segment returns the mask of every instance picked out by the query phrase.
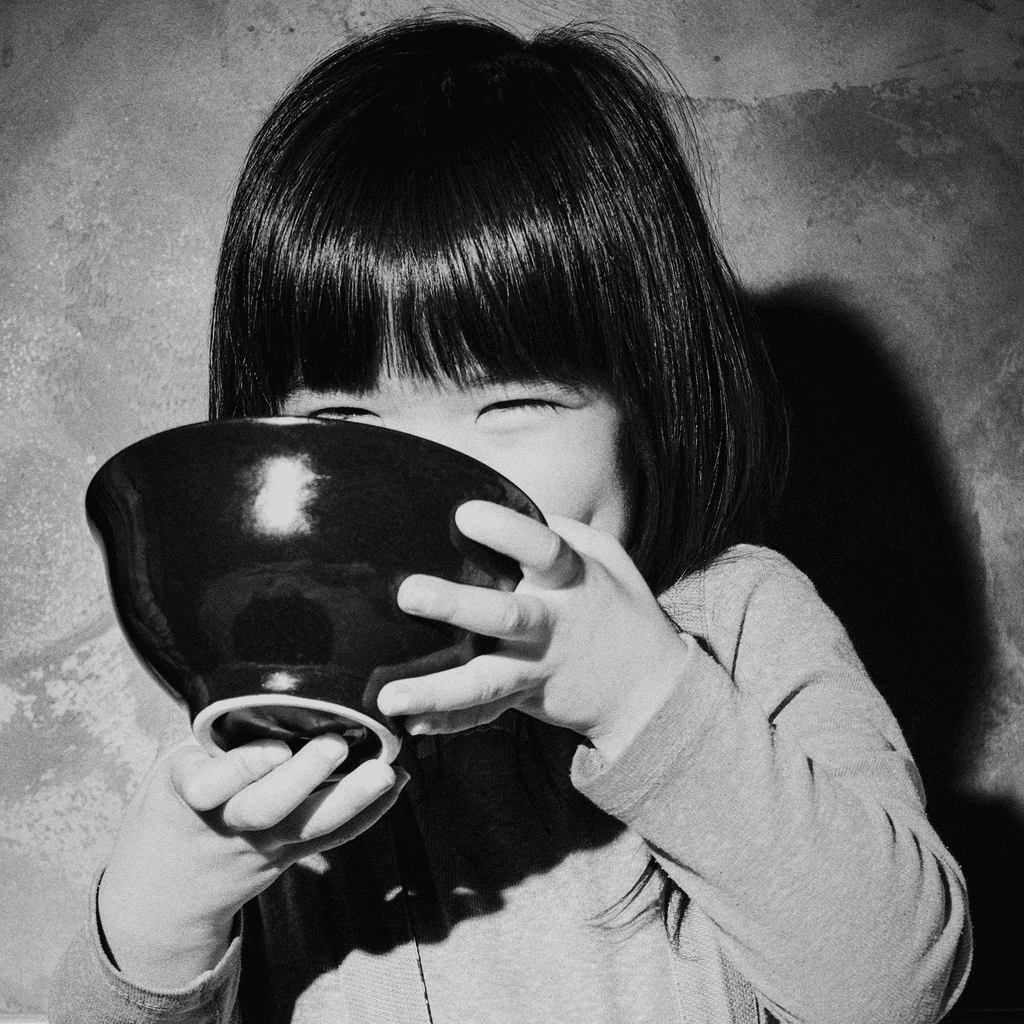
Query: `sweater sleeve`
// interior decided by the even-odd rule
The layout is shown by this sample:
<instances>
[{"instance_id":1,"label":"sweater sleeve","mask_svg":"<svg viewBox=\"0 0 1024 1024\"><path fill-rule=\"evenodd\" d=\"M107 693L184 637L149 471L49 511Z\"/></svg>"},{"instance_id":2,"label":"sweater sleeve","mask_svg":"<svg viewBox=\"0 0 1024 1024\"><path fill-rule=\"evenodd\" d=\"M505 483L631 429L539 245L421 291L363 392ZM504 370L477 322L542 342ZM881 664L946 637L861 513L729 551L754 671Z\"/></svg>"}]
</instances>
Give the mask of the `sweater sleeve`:
<instances>
[{"instance_id":1,"label":"sweater sleeve","mask_svg":"<svg viewBox=\"0 0 1024 1024\"><path fill-rule=\"evenodd\" d=\"M58 964L49 996L48 1017L51 1024L240 1024L236 1003L241 961L241 936L237 935L218 964L185 988L161 991L142 988L125 977L111 961L102 940L96 902L99 881L91 890L87 924L76 936Z\"/></svg>"},{"instance_id":2,"label":"sweater sleeve","mask_svg":"<svg viewBox=\"0 0 1024 1024\"><path fill-rule=\"evenodd\" d=\"M925 817L920 780L898 726L855 654L845 632L803 575L779 554L745 547L663 602L686 631L704 637L711 654L692 642L680 644L688 661L685 681L624 753L609 765L591 748L580 747L573 765L574 782L581 792L642 836L665 871L713 924L722 953L754 987L761 1001L782 1021L821 1024L922 1024L938 1019L961 991L970 965L970 928L963 876Z\"/></svg>"}]
</instances>

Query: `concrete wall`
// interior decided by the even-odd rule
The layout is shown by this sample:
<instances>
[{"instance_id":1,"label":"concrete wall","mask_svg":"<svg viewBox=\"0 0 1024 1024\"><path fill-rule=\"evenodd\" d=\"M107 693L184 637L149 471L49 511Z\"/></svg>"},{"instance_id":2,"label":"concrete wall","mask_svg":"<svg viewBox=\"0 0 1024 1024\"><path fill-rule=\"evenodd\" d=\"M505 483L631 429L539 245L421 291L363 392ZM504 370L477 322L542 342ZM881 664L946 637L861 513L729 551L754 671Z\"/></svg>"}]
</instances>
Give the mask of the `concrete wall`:
<instances>
[{"instance_id":1,"label":"concrete wall","mask_svg":"<svg viewBox=\"0 0 1024 1024\"><path fill-rule=\"evenodd\" d=\"M1024 850L1024 333L1024 8L1015 0L787 0L494 2L463 5L528 29L576 18L601 19L637 35L668 62L697 102L717 164L718 205L726 242L745 282L757 293L791 403L797 440L793 490L775 541L812 573L843 616L916 747L941 831L967 869L974 897L979 960L964 1006L1018 1006L1019 962L1000 947L1002 921L1014 934L1024 902L1016 875ZM182 716L144 675L120 639L82 509L83 490L97 465L131 440L205 415L205 330L213 267L231 184L248 139L268 105L294 75L332 45L419 5L387 0L5 0L0 10L0 687L0 1014L43 1012L49 973L84 909L83 899L133 788Z\"/></svg>"}]
</instances>

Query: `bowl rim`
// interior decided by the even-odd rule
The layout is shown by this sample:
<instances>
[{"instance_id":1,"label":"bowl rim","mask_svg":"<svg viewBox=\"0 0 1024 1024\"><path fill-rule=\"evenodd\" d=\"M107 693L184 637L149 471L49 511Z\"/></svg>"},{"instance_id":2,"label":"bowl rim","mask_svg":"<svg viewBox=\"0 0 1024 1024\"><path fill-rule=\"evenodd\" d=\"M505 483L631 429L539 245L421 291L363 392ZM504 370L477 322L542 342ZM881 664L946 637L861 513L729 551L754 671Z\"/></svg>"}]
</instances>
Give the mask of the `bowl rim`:
<instances>
[{"instance_id":1,"label":"bowl rim","mask_svg":"<svg viewBox=\"0 0 1024 1024\"><path fill-rule=\"evenodd\" d=\"M291 427L338 430L366 437L381 437L380 432L387 431L387 437L395 440L394 448L418 449L444 453L444 457L484 472L503 482L524 497L540 521L546 524L546 519L537 502L520 486L504 474L481 460L443 443L397 429L352 421L309 416L285 415L281 416L235 417L197 421L172 427L149 434L121 448L99 465L86 488L88 505L88 492L101 485L99 481L108 474L113 466L123 461L130 453L143 451L157 439L165 439L172 435L203 431L260 427L285 430Z\"/></svg>"}]
</instances>

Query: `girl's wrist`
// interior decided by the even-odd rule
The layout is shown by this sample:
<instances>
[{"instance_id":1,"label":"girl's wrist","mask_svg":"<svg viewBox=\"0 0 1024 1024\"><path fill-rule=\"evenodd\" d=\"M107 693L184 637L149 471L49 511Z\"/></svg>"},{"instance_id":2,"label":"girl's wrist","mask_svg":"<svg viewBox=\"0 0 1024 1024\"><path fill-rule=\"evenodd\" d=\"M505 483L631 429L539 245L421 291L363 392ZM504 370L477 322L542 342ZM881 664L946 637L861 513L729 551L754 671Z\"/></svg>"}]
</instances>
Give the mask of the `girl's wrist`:
<instances>
[{"instance_id":1,"label":"girl's wrist","mask_svg":"<svg viewBox=\"0 0 1024 1024\"><path fill-rule=\"evenodd\" d=\"M638 682L624 691L622 700L616 703L607 721L595 729L588 737L597 752L608 762L615 760L633 742L679 688L685 685L688 663L698 645L688 634L675 634L665 638L638 669L634 677Z\"/></svg>"},{"instance_id":2,"label":"girl's wrist","mask_svg":"<svg viewBox=\"0 0 1024 1024\"><path fill-rule=\"evenodd\" d=\"M130 982L143 988L171 991L187 987L205 973L215 968L227 952L235 931L235 914L207 915L176 914L172 917L137 906L130 908L115 898L107 898L101 879L97 902L97 925L101 942L111 964Z\"/></svg>"}]
</instances>

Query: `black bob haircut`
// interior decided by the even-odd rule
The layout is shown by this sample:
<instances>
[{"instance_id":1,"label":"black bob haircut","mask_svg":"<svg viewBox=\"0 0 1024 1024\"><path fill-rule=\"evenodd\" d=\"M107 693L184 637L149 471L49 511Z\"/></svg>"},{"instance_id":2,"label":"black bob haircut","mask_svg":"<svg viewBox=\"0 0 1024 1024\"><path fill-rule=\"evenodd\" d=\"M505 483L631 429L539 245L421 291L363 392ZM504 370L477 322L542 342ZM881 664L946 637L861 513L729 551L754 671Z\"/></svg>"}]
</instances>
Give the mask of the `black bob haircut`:
<instances>
[{"instance_id":1,"label":"black bob haircut","mask_svg":"<svg viewBox=\"0 0 1024 1024\"><path fill-rule=\"evenodd\" d=\"M577 27L541 32L530 40L476 19L426 17L395 24L350 42L309 70L274 107L251 145L231 207L218 270L211 328L211 417L277 415L291 390L368 390L383 370L439 381L544 379L606 391L623 413L621 457L632 512L627 548L655 594L707 563L734 542L757 539L781 488L786 449L783 405L756 325L712 233L685 154L695 138L669 72L638 45L603 31Z\"/></svg>"}]
</instances>

